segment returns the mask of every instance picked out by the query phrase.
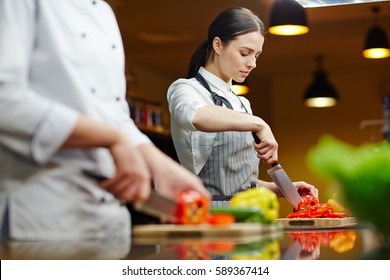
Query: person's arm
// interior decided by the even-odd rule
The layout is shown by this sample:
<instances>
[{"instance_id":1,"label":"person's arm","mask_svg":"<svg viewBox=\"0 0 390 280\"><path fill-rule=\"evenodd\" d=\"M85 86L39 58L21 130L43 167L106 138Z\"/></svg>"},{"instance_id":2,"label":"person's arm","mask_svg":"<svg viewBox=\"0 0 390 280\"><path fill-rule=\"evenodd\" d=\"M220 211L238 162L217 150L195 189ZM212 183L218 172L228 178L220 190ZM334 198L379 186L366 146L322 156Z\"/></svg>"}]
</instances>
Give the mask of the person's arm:
<instances>
[{"instance_id":1,"label":"person's arm","mask_svg":"<svg viewBox=\"0 0 390 280\"><path fill-rule=\"evenodd\" d=\"M69 138L64 142L63 149L76 147L80 148L103 147L110 149L116 165L116 174L111 178L101 183L100 186L112 193L119 199L130 202L146 200L150 193L150 185L153 179L159 191L169 196L173 197L175 193L188 188L197 190L208 198L211 196L204 187L200 179L166 155L151 143L145 143L135 146L130 141L127 135L123 134L118 128L81 116Z\"/></svg>"},{"instance_id":2,"label":"person's arm","mask_svg":"<svg viewBox=\"0 0 390 280\"><path fill-rule=\"evenodd\" d=\"M212 105L207 105L200 108L196 114L192 122L195 127L199 130L205 132L211 132L234 131L251 131L256 132L261 130L268 125L259 117L244 113L234 111L230 109L224 107Z\"/></svg>"},{"instance_id":3,"label":"person's arm","mask_svg":"<svg viewBox=\"0 0 390 280\"><path fill-rule=\"evenodd\" d=\"M80 115L78 120L73 130L69 136L63 144L61 148L88 148L101 147L110 148L118 139L122 135L118 128L107 124L103 122L96 121L82 115Z\"/></svg>"},{"instance_id":4,"label":"person's arm","mask_svg":"<svg viewBox=\"0 0 390 280\"><path fill-rule=\"evenodd\" d=\"M184 80L179 80L171 85L168 91L168 96L169 110L172 118L181 125L182 128L189 130L208 132L237 131L246 131L255 132L261 143L255 147L257 153L259 158L270 165L278 159L277 151L278 145L272 132L269 126L265 121L258 117L253 115L234 111L224 107L208 104L205 100L210 97L203 96L203 92L199 91L189 84L191 82Z\"/></svg>"},{"instance_id":5,"label":"person's arm","mask_svg":"<svg viewBox=\"0 0 390 280\"><path fill-rule=\"evenodd\" d=\"M143 156L148 166L153 178L155 184L158 191L168 196L172 197L179 192L186 189L192 189L196 190L208 198L212 198L210 194L205 188L200 178L186 169L154 146L150 145L139 145L138 149Z\"/></svg>"},{"instance_id":6,"label":"person's arm","mask_svg":"<svg viewBox=\"0 0 390 280\"><path fill-rule=\"evenodd\" d=\"M224 107L212 105L206 105L198 110L193 120L193 124L198 130L206 132L238 131L248 131L255 132L260 141L255 147L258 156L263 162L271 164L277 161L278 157L277 153L278 145L274 136L268 124L258 117L253 115L234 111Z\"/></svg>"},{"instance_id":7,"label":"person's arm","mask_svg":"<svg viewBox=\"0 0 390 280\"><path fill-rule=\"evenodd\" d=\"M81 115L76 124L73 130L66 141L62 145L61 149L74 148L90 148L101 147L109 149L113 158L116 168L116 172L114 176L100 183L100 186L121 200L129 202L147 199L150 193L151 179L150 171L142 155L126 135L118 128L103 122L96 121ZM148 143L142 145L154 146Z\"/></svg>"},{"instance_id":8,"label":"person's arm","mask_svg":"<svg viewBox=\"0 0 390 280\"><path fill-rule=\"evenodd\" d=\"M264 181L259 179L258 182L258 186L262 186L267 188L274 192L277 196L278 197L283 197L283 195L280 190L276 185L275 183L271 182Z\"/></svg>"},{"instance_id":9,"label":"person's arm","mask_svg":"<svg viewBox=\"0 0 390 280\"><path fill-rule=\"evenodd\" d=\"M292 182L294 186L300 194L301 196L306 194L310 194L317 197L318 199L318 189L314 186L303 181ZM263 186L269 189L275 193L278 197L284 197L282 193L275 183L271 182L264 181L259 179L258 182L258 186Z\"/></svg>"},{"instance_id":10,"label":"person's arm","mask_svg":"<svg viewBox=\"0 0 390 280\"><path fill-rule=\"evenodd\" d=\"M46 163L53 153L57 151L72 130L78 118L78 113L73 110L42 96L38 95L30 86L30 66L36 40L36 12L35 1L23 0L18 1L4 0L0 2L0 130L0 144L17 154L41 164Z\"/></svg>"}]
</instances>

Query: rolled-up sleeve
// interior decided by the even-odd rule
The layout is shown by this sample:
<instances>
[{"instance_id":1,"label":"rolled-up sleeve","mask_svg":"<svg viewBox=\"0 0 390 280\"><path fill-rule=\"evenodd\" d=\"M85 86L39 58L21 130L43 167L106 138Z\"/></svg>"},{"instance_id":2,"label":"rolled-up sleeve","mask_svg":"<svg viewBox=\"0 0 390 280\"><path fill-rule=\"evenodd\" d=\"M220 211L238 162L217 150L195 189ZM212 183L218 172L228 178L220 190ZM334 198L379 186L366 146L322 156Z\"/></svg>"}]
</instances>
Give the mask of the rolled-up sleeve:
<instances>
[{"instance_id":1,"label":"rolled-up sleeve","mask_svg":"<svg viewBox=\"0 0 390 280\"><path fill-rule=\"evenodd\" d=\"M196 89L188 84L188 81L184 79L180 79L169 87L167 97L169 105L169 110L172 117L185 129L193 131L197 130L193 124L193 120L196 114L200 108L209 104L203 100Z\"/></svg>"}]
</instances>

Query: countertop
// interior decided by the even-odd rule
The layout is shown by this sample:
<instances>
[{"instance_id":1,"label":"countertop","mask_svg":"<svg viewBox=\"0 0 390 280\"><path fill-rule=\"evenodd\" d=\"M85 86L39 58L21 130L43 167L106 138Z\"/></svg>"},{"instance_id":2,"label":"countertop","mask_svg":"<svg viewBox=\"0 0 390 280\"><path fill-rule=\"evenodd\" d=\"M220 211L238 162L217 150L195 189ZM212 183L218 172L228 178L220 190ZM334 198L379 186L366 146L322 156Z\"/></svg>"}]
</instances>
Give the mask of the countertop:
<instances>
[{"instance_id":1,"label":"countertop","mask_svg":"<svg viewBox=\"0 0 390 280\"><path fill-rule=\"evenodd\" d=\"M253 234L246 236L230 238L181 237L164 239L148 238L120 239L116 238L78 241L72 240L57 242L19 242L13 241L0 244L0 259L68 259L85 260L103 259L110 260L114 259L129 260L191 260L199 259L238 260L242 259L285 260L297 259L302 260L309 259L338 260L377 259L390 259L390 247L387 239L370 228L358 226L353 228L321 230L281 230L264 234Z\"/></svg>"}]
</instances>

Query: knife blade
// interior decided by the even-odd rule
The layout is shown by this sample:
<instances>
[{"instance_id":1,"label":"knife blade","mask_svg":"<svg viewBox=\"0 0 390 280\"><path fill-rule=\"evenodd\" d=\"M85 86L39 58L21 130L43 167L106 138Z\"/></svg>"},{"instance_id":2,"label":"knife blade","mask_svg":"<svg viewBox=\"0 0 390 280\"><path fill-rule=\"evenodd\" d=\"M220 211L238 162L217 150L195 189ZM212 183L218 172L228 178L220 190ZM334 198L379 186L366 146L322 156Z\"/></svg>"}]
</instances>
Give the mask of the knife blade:
<instances>
[{"instance_id":1,"label":"knife blade","mask_svg":"<svg viewBox=\"0 0 390 280\"><path fill-rule=\"evenodd\" d=\"M278 187L281 191L284 196L287 200L294 208L294 209L298 209L298 206L301 201L301 197L290 179L287 174L282 167L278 162L275 162L272 166L267 172Z\"/></svg>"},{"instance_id":2,"label":"knife blade","mask_svg":"<svg viewBox=\"0 0 390 280\"><path fill-rule=\"evenodd\" d=\"M178 220L177 215L178 209L178 205L176 201L160 194L156 191L152 189L150 196L146 201L142 202L135 202L133 205L134 209L140 212L156 217L161 218L169 222L176 223ZM87 176L99 182L103 181L108 179L108 178L100 174L87 170L83 170L83 173Z\"/></svg>"},{"instance_id":3,"label":"knife blade","mask_svg":"<svg viewBox=\"0 0 390 280\"><path fill-rule=\"evenodd\" d=\"M294 209L298 209L298 206L301 201L301 197L290 179L287 174L279 163L280 162L274 162L271 167L267 172L270 176L276 185L281 191L284 196L287 200L294 208ZM252 132L252 135L256 143L259 144L260 140L254 132Z\"/></svg>"}]
</instances>

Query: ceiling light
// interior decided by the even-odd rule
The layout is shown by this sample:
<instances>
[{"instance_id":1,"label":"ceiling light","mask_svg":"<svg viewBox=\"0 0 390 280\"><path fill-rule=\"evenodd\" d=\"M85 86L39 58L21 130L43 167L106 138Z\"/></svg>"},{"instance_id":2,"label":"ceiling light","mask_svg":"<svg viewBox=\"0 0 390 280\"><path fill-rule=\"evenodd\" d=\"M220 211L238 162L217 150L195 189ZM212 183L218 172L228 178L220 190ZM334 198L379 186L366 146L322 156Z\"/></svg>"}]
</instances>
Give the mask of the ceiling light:
<instances>
[{"instance_id":1,"label":"ceiling light","mask_svg":"<svg viewBox=\"0 0 390 280\"><path fill-rule=\"evenodd\" d=\"M309 7L309 8L320 7L325 7L338 5L357 4L366 4L372 2L385 2L389 0L294 0L306 8Z\"/></svg>"},{"instance_id":2,"label":"ceiling light","mask_svg":"<svg viewBox=\"0 0 390 280\"><path fill-rule=\"evenodd\" d=\"M328 107L335 106L337 103L338 95L335 89L328 81L326 72L322 68L322 63L323 59L322 56L317 56L317 69L314 75L314 80L312 84L307 88L304 97L304 102L306 106L311 107Z\"/></svg>"},{"instance_id":3,"label":"ceiling light","mask_svg":"<svg viewBox=\"0 0 390 280\"><path fill-rule=\"evenodd\" d=\"M273 6L271 11L270 22L268 30L271 33L277 35L283 35L287 36L306 34L309 30L306 17L305 9L299 4L293 0L276 0Z\"/></svg>"},{"instance_id":4,"label":"ceiling light","mask_svg":"<svg viewBox=\"0 0 390 280\"><path fill-rule=\"evenodd\" d=\"M385 31L376 23L370 30L366 38L365 45L363 52L363 57L371 59L376 59L385 58L390 56L390 51L387 37ZM379 7L375 6L371 8L376 18L379 12Z\"/></svg>"},{"instance_id":5,"label":"ceiling light","mask_svg":"<svg viewBox=\"0 0 390 280\"><path fill-rule=\"evenodd\" d=\"M237 95L243 95L248 93L249 92L249 88L245 80L243 83L238 83L233 80L232 83L232 91Z\"/></svg>"}]
</instances>

